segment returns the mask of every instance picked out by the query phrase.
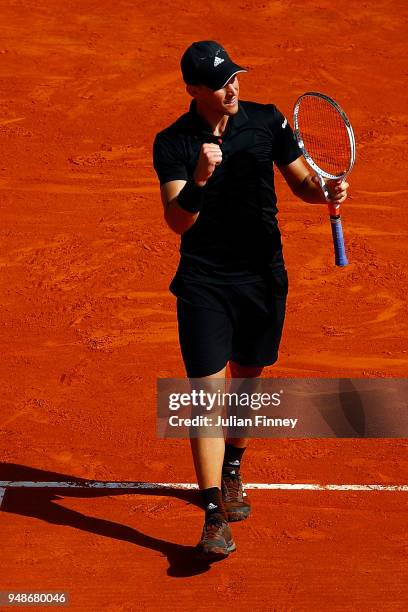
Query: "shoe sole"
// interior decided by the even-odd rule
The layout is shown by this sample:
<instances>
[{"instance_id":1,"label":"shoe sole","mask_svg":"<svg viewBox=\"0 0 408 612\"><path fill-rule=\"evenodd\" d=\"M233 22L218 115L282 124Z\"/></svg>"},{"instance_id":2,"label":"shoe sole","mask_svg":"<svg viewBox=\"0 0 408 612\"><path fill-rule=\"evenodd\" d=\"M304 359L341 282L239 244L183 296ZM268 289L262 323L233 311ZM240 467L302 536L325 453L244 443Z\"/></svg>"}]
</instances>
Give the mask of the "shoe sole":
<instances>
[{"instance_id":1,"label":"shoe sole","mask_svg":"<svg viewBox=\"0 0 408 612\"><path fill-rule=\"evenodd\" d=\"M197 551L196 556L197 559L205 561L214 561L226 559L230 553L236 551L236 545L234 541L231 541L227 548L225 552L214 552L210 551L206 553L202 551Z\"/></svg>"},{"instance_id":2,"label":"shoe sole","mask_svg":"<svg viewBox=\"0 0 408 612\"><path fill-rule=\"evenodd\" d=\"M242 512L235 512L231 515L228 511L227 514L229 524L230 523L235 523L239 521L245 521L245 519L249 518L249 517L251 513L249 512L244 513Z\"/></svg>"},{"instance_id":3,"label":"shoe sole","mask_svg":"<svg viewBox=\"0 0 408 612\"><path fill-rule=\"evenodd\" d=\"M231 512L226 512L227 514L228 522L236 522L241 521L246 519L250 516L251 512L250 509L247 510Z\"/></svg>"}]
</instances>

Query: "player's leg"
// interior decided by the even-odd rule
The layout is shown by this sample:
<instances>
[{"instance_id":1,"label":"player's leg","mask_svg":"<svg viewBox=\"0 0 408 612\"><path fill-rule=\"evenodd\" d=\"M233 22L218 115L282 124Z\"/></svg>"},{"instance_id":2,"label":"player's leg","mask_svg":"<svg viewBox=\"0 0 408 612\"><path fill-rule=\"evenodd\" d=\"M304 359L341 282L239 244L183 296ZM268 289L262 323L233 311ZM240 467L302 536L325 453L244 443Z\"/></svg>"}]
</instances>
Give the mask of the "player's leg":
<instances>
[{"instance_id":1,"label":"player's leg","mask_svg":"<svg viewBox=\"0 0 408 612\"><path fill-rule=\"evenodd\" d=\"M219 490L221 487L221 470L224 458L225 444L223 436L218 436L205 437L199 436L190 438L190 442L198 485L201 490L217 487ZM226 366L220 370L220 371L208 376L194 379L193 386L204 388L216 388L212 383L216 380L222 379L222 385L225 379L226 371Z\"/></svg>"},{"instance_id":2,"label":"player's leg","mask_svg":"<svg viewBox=\"0 0 408 612\"><path fill-rule=\"evenodd\" d=\"M228 518L223 502L221 490L221 476L225 447L224 438L220 427L219 435L214 435L214 430L210 437L206 437L205 431L196 437L191 437L190 441L196 474L205 512L205 521L200 541L197 546L197 554L200 558L211 561L224 558L236 548L228 522ZM192 379L192 385L213 393L215 386L224 386L226 366L222 370L206 377Z\"/></svg>"},{"instance_id":3,"label":"player's leg","mask_svg":"<svg viewBox=\"0 0 408 612\"><path fill-rule=\"evenodd\" d=\"M190 303L185 300L179 299L177 305L180 345L186 370L192 389L201 390L211 393L217 392L219 387L224 387L226 371L226 366L231 349L232 329L228 317L221 309L217 310L206 308ZM206 489L216 487L220 488L221 482L221 468L223 460L225 446L222 428L219 429L219 437L214 427L209 428L209 435L205 437L205 429L201 427L195 433L191 432L190 440L199 489ZM217 415L217 407L213 407L210 415L214 420ZM201 291L205 291L204 286Z\"/></svg>"},{"instance_id":4,"label":"player's leg","mask_svg":"<svg viewBox=\"0 0 408 612\"><path fill-rule=\"evenodd\" d=\"M284 322L286 301L288 286L286 271L283 265L269 272L263 281L243 285L236 288L235 312L237 313L236 324L236 332L233 338L233 347L231 363L231 374L233 378L241 379L239 391L251 394L259 391L259 378L264 366L271 365L276 362ZM223 466L222 489L224 505L227 511L229 520L241 520L250 514L250 504L242 485L240 470L242 458L248 443L246 432L235 432L233 437L228 435Z\"/></svg>"},{"instance_id":5,"label":"player's leg","mask_svg":"<svg viewBox=\"0 0 408 612\"><path fill-rule=\"evenodd\" d=\"M177 304L180 344L187 375L193 389L203 389L207 392L216 392L219 387L222 392L225 382L226 366L231 349L232 327L227 314L222 309L219 304L215 303L215 310L194 304L185 300L179 299ZM195 469L205 511L205 520L201 539L197 547L198 556L209 561L224 558L236 548L234 543L223 504L221 492L221 475L225 446L222 428L220 426L218 435L211 427L210 435L206 435L205 429L201 428L190 433L190 440ZM201 287L200 300L216 299L213 293L208 290L208 295L203 295L205 288ZM214 407L210 415L215 419L220 409Z\"/></svg>"},{"instance_id":6,"label":"player's leg","mask_svg":"<svg viewBox=\"0 0 408 612\"><path fill-rule=\"evenodd\" d=\"M227 437L226 442L224 459L222 467L222 493L224 505L229 521L237 521L245 519L250 515L251 509L249 500L242 484L240 468L244 453L249 441L248 437ZM230 360L230 370L232 379L246 379L231 388L231 392L243 392L250 393L255 392L257 383L256 379L262 375L263 367L242 366Z\"/></svg>"},{"instance_id":7,"label":"player's leg","mask_svg":"<svg viewBox=\"0 0 408 612\"><path fill-rule=\"evenodd\" d=\"M261 376L264 368L261 366L257 366L253 367L249 366L242 366L238 364L231 360L229 363L231 378L245 379L256 378ZM238 448L244 449L247 447L249 440L248 438L228 438L227 436L226 443Z\"/></svg>"}]
</instances>

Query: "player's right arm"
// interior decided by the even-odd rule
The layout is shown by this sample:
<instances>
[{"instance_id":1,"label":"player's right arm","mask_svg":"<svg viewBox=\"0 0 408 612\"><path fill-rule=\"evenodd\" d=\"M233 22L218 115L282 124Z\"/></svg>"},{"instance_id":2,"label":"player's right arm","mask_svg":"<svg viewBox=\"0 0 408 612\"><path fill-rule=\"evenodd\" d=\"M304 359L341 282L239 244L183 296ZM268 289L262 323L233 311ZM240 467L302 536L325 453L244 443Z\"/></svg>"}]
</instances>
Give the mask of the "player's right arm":
<instances>
[{"instance_id":1,"label":"player's right arm","mask_svg":"<svg viewBox=\"0 0 408 612\"><path fill-rule=\"evenodd\" d=\"M182 234L190 228L196 221L199 215L204 194L204 190L208 180L214 172L216 166L220 164L222 160L222 153L220 148L217 144L209 143L204 143L201 148L199 158L194 173L193 178L187 181L179 179L169 181L163 184L161 188L161 197L164 208L164 217L169 227L178 234Z\"/></svg>"},{"instance_id":2,"label":"player's right arm","mask_svg":"<svg viewBox=\"0 0 408 612\"><path fill-rule=\"evenodd\" d=\"M177 197L188 181L183 180L175 180L165 183L161 188L161 197L164 208L164 217L166 222L171 229L178 234L182 234L190 228L195 223L199 213L191 213L185 210L178 204Z\"/></svg>"}]
</instances>

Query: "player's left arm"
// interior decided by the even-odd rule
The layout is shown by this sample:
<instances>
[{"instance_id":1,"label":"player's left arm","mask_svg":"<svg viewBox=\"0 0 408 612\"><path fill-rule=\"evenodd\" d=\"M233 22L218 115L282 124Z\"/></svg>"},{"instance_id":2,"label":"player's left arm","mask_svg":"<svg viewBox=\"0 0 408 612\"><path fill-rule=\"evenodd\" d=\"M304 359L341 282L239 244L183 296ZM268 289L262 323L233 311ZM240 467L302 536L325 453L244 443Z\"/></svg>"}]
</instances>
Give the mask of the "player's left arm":
<instances>
[{"instance_id":1,"label":"player's left arm","mask_svg":"<svg viewBox=\"0 0 408 612\"><path fill-rule=\"evenodd\" d=\"M310 172L300 157L291 163L285 166L277 166L293 193L302 200L308 203L327 203L324 197L318 178L315 174ZM331 197L331 201L338 205L342 203L346 200L348 191L349 184L344 181L328 181L327 184Z\"/></svg>"}]
</instances>

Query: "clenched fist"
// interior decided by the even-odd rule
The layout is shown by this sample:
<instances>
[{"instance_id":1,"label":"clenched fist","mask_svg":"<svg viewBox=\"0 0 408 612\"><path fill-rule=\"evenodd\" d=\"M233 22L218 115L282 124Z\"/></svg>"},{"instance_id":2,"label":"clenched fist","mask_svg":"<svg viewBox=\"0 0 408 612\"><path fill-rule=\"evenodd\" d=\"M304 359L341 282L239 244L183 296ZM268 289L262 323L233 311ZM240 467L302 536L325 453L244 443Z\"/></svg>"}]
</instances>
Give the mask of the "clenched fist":
<instances>
[{"instance_id":1,"label":"clenched fist","mask_svg":"<svg viewBox=\"0 0 408 612\"><path fill-rule=\"evenodd\" d=\"M199 186L203 187L214 172L216 166L222 162L222 152L219 145L211 143L204 143L201 148L196 168L194 174L194 180Z\"/></svg>"}]
</instances>

